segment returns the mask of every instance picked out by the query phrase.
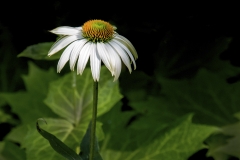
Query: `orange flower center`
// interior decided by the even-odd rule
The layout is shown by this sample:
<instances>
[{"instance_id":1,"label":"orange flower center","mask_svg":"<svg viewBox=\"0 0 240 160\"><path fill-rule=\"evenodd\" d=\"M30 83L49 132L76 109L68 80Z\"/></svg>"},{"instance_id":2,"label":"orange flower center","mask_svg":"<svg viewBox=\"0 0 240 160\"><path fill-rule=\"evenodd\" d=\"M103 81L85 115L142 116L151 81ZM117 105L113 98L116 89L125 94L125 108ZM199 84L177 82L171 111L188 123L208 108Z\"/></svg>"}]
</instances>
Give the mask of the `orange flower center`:
<instances>
[{"instance_id":1,"label":"orange flower center","mask_svg":"<svg viewBox=\"0 0 240 160\"><path fill-rule=\"evenodd\" d=\"M83 36L89 40L93 42L106 42L112 39L114 32L114 28L110 23L100 20L90 20L86 22L85 22L82 28Z\"/></svg>"}]
</instances>

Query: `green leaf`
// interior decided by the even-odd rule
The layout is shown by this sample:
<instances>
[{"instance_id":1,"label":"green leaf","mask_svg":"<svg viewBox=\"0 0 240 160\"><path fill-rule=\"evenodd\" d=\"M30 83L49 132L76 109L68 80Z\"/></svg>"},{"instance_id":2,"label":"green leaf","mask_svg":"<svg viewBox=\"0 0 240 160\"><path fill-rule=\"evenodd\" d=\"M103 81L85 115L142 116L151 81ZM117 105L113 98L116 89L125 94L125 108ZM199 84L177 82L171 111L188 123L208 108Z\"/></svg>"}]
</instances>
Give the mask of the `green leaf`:
<instances>
[{"instance_id":1,"label":"green leaf","mask_svg":"<svg viewBox=\"0 0 240 160\"><path fill-rule=\"evenodd\" d=\"M219 58L219 55L227 49L232 39L227 37L213 38L206 39L205 37L203 38L194 39L187 37L179 37L171 34L167 34L166 38L161 42L160 46L156 55L156 68L155 72L164 77L172 78L175 77L190 77L196 73L200 67L210 67L214 66L216 58Z\"/></svg>"},{"instance_id":2,"label":"green leaf","mask_svg":"<svg viewBox=\"0 0 240 160\"><path fill-rule=\"evenodd\" d=\"M195 113L194 122L213 125L221 126L235 122L236 120L232 115L240 110L239 105L240 103L240 99L237 97L240 93L240 83L229 84L217 74L212 73L202 68L198 73L193 79L187 80L173 80L165 79L159 76L158 79L162 86L162 96L149 96L148 100L144 101L136 101L131 103L131 106L137 109L137 110L154 113L158 113L160 118L168 120L177 117L182 116L188 113Z\"/></svg>"},{"instance_id":3,"label":"green leaf","mask_svg":"<svg viewBox=\"0 0 240 160\"><path fill-rule=\"evenodd\" d=\"M71 122L71 123L78 124L81 118L81 123L89 122L91 118L92 113L93 85L93 79L91 73L91 69L87 68L82 76L76 75L75 71L66 75L60 79L52 83L51 83L49 92L45 102L55 113ZM98 116L106 112L117 102L123 97L119 92L118 86L118 82L114 82L109 72L106 67L102 67L101 72L101 76L99 84L98 103Z\"/></svg>"},{"instance_id":4,"label":"green leaf","mask_svg":"<svg viewBox=\"0 0 240 160\"><path fill-rule=\"evenodd\" d=\"M37 60L54 60L59 59L60 56L62 51L59 52L59 53L52 55L54 56L48 57L47 55L51 47L54 43L55 42L43 42L45 43L41 43L29 46L22 52L17 56L20 57L26 57L31 58Z\"/></svg>"},{"instance_id":5,"label":"green leaf","mask_svg":"<svg viewBox=\"0 0 240 160\"><path fill-rule=\"evenodd\" d=\"M129 74L129 73L123 73L123 75L121 76L125 77L126 75L124 74L128 74L128 78L123 78L122 78L120 82L120 86L124 95L128 97L130 99L136 101L146 99L147 96L150 95L157 94L160 90L160 88L154 80L153 78L147 75L143 72L139 71L134 71L133 74L132 72L130 77Z\"/></svg>"},{"instance_id":6,"label":"green leaf","mask_svg":"<svg viewBox=\"0 0 240 160\"><path fill-rule=\"evenodd\" d=\"M11 130L6 136L5 138L6 140L21 144L23 143L24 139L24 138L27 134L28 130L28 127L25 123L24 125L19 125L12 129Z\"/></svg>"},{"instance_id":7,"label":"green leaf","mask_svg":"<svg viewBox=\"0 0 240 160\"><path fill-rule=\"evenodd\" d=\"M48 140L50 144L53 149L64 157L70 160L82 160L82 158L71 149L62 142L57 138L53 135L42 129L40 127L38 123L38 122L37 120L36 126L38 131L44 138ZM40 118L39 120L41 120Z\"/></svg>"},{"instance_id":8,"label":"green leaf","mask_svg":"<svg viewBox=\"0 0 240 160\"><path fill-rule=\"evenodd\" d=\"M77 153L79 153L80 149L79 145L87 129L88 125L88 123L81 123L77 126L75 126L66 120L60 119L43 118L47 121L47 126L44 122L44 124L40 124L41 128L55 136L71 149ZM46 158L47 156L49 160L64 160L64 158L59 154L55 151L54 151L47 140L45 139L38 133L34 124L30 124L28 128L28 132L24 140L23 147L26 148L27 158L28 159L41 160ZM97 122L96 134L99 140L103 140L103 134L101 130L101 124Z\"/></svg>"},{"instance_id":9,"label":"green leaf","mask_svg":"<svg viewBox=\"0 0 240 160\"><path fill-rule=\"evenodd\" d=\"M91 131L90 133L91 126L91 122L88 127L87 131L83 138L80 146L81 148L81 152L79 154L83 160L89 160L90 150L90 143ZM94 160L102 160L102 158L99 152L99 149L97 137L95 137L95 141L94 156Z\"/></svg>"},{"instance_id":10,"label":"green leaf","mask_svg":"<svg viewBox=\"0 0 240 160\"><path fill-rule=\"evenodd\" d=\"M6 112L4 108L1 106L3 106L7 103L6 102L3 98L2 96L1 98L1 92L0 95L0 124L3 123L9 123L13 125L15 125L19 122L17 120L12 117L13 116L7 113Z\"/></svg>"},{"instance_id":11,"label":"green leaf","mask_svg":"<svg viewBox=\"0 0 240 160\"><path fill-rule=\"evenodd\" d=\"M240 71L240 67L236 67L232 65L230 61L224 61L219 59L215 59L217 60L213 61L211 65L207 66L209 70L215 74L216 74L221 78L227 79L238 75Z\"/></svg>"},{"instance_id":12,"label":"green leaf","mask_svg":"<svg viewBox=\"0 0 240 160\"><path fill-rule=\"evenodd\" d=\"M19 124L18 123L18 121L11 116L11 115L6 113L0 109L0 123L9 123L13 125Z\"/></svg>"},{"instance_id":13,"label":"green leaf","mask_svg":"<svg viewBox=\"0 0 240 160\"><path fill-rule=\"evenodd\" d=\"M38 96L38 94L34 94L26 92L18 92L14 93L7 93L3 94L8 103L11 107L13 112L17 114L22 122L26 124L35 120L39 118L40 117L56 117L56 115L43 103L43 99L45 99L41 96Z\"/></svg>"},{"instance_id":14,"label":"green leaf","mask_svg":"<svg viewBox=\"0 0 240 160\"><path fill-rule=\"evenodd\" d=\"M101 149L101 154L104 160L123 160L152 160L156 159L173 160L185 160L194 153L199 150L204 148L203 141L212 133L217 129L211 126L193 124L191 121L193 115L190 115L183 117L163 128L158 128L158 126L154 126L148 122L148 118L145 119L145 123L148 123L149 125L148 129L136 129L136 127L126 127L126 120L122 123L117 120L128 119L133 112L134 111L129 111L121 113L119 112L120 108L119 107L117 111L114 107L110 112L102 116L106 120L108 121L103 124L108 123L113 127L106 126L105 130L106 134L106 137L103 142ZM121 130L123 132L115 132ZM132 123L131 126L136 124Z\"/></svg>"},{"instance_id":15,"label":"green leaf","mask_svg":"<svg viewBox=\"0 0 240 160\"><path fill-rule=\"evenodd\" d=\"M233 137L232 136L226 135L223 134L220 129L220 131L210 136L205 142L208 146L208 151L206 155L206 156L215 158L213 159L216 160L229 160L230 156L231 155L221 149L224 148L227 144L228 146L228 140Z\"/></svg>"},{"instance_id":16,"label":"green leaf","mask_svg":"<svg viewBox=\"0 0 240 160\"><path fill-rule=\"evenodd\" d=\"M0 95L0 109L4 104L5 106L6 102Z\"/></svg>"},{"instance_id":17,"label":"green leaf","mask_svg":"<svg viewBox=\"0 0 240 160\"><path fill-rule=\"evenodd\" d=\"M49 92L45 102L54 112L65 119L50 119L43 117L48 123L48 125L41 125L45 130L54 135L65 144L75 151L76 153L80 152L79 144L85 134L92 115L92 89L93 81L90 69L85 69L83 76L78 76L73 72L51 83ZM119 92L118 86L118 82L113 82L111 75L108 70L104 67L102 67L100 80L99 85L98 116L105 113L109 110L120 100L122 96ZM58 156L56 152L52 149L46 140L39 135L36 131L36 129L32 127L29 127L29 131L24 143L24 147L26 147L27 151L27 158L29 159L40 160L50 156L49 160L61 160L62 157ZM99 141L103 139L103 134L100 123L97 123L96 134Z\"/></svg>"},{"instance_id":18,"label":"green leaf","mask_svg":"<svg viewBox=\"0 0 240 160\"><path fill-rule=\"evenodd\" d=\"M209 156L215 157L213 158L216 160L228 160L229 156L233 156L239 158L240 158L240 154L239 150L240 144L240 121L239 121L236 123L230 124L223 127L221 129L218 134L212 136L207 142L207 143L209 146L209 150L207 154ZM240 112L238 112L236 117L239 119Z\"/></svg>"},{"instance_id":19,"label":"green leaf","mask_svg":"<svg viewBox=\"0 0 240 160\"><path fill-rule=\"evenodd\" d=\"M5 141L1 142L0 143L0 159L3 160L26 160L26 155L24 151L25 150L20 149L18 146L11 142Z\"/></svg>"},{"instance_id":20,"label":"green leaf","mask_svg":"<svg viewBox=\"0 0 240 160\"><path fill-rule=\"evenodd\" d=\"M45 98L49 88L49 83L57 79L58 79L59 76L57 75L55 70L52 68L51 68L47 71L43 70L39 68L34 64L30 62L29 63L29 71L28 75L26 75L22 76L24 81L24 83L26 87L27 91L36 94L42 94Z\"/></svg>"},{"instance_id":21,"label":"green leaf","mask_svg":"<svg viewBox=\"0 0 240 160\"><path fill-rule=\"evenodd\" d=\"M47 91L48 86L50 82L58 78L58 77L55 72L51 69L49 71L45 71L40 69L36 66L31 63L29 63L29 72L28 76L23 76L23 77L27 91L21 91L13 93L2 93L1 95L11 107L13 112L17 114L22 122L27 124L28 123L34 121L40 117L56 117L56 116L43 102L44 98L46 97Z\"/></svg>"}]
</instances>

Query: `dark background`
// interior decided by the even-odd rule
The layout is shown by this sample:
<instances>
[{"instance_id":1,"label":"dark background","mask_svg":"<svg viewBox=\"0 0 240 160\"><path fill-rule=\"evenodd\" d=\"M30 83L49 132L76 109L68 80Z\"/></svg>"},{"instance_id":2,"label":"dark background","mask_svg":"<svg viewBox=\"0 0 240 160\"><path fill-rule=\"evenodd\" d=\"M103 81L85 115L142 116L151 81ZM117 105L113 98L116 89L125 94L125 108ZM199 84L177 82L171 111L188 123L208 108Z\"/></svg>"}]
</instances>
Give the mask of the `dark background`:
<instances>
[{"instance_id":1,"label":"dark background","mask_svg":"<svg viewBox=\"0 0 240 160\"><path fill-rule=\"evenodd\" d=\"M25 1L5 1L0 3L0 69L1 81L0 92L10 92L25 89L20 75L27 73L27 61L32 60L27 58L17 58L17 55L24 50L27 46L43 42L56 41L56 36L48 32L50 30L60 26L71 26L76 27L91 19L101 19L109 22L117 26L117 32L126 37L133 43L139 55L137 62L137 69L143 71L149 75L153 75L154 69L158 67L158 62L156 58L160 56L164 52L164 48L168 50L167 54L171 56L178 54L178 50L184 48L188 56L180 59L180 64L199 58L201 63L176 75L167 75L171 78L181 78L192 74L203 64L208 60L207 52L200 52L208 49L208 45L216 39L222 37L231 37L232 39L228 49L220 55L221 59L230 61L234 66L240 66L238 56L240 51L239 46L240 41L238 32L239 28L239 13L236 4L223 4L221 7L216 4L183 4L156 2L147 1L141 2L136 1L134 4L122 1L98 1L97 3L93 1L84 2L76 1L33 1L29 2ZM56 64L56 61L34 61L38 65L46 69ZM4 132L1 131L1 138L12 128L9 124L1 124L0 129L4 128ZM196 159L196 157L203 157L207 150L202 150L191 159ZM168 46L162 47L163 42L168 41Z\"/></svg>"}]
</instances>

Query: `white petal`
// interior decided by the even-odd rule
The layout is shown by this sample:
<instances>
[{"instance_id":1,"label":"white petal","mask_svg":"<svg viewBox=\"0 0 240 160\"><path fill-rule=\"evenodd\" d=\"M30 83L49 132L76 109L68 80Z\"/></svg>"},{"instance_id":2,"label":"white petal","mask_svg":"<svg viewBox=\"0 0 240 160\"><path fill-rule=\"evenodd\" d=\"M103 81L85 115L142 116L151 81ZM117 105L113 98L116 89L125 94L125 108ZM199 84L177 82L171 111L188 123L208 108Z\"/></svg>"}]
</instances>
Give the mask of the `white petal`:
<instances>
[{"instance_id":1,"label":"white petal","mask_svg":"<svg viewBox=\"0 0 240 160\"><path fill-rule=\"evenodd\" d=\"M82 36L78 35L75 35L71 36L66 36L60 39L56 42L55 42L49 51L48 56L50 56L62 49L72 42L79 39L82 39Z\"/></svg>"},{"instance_id":2,"label":"white petal","mask_svg":"<svg viewBox=\"0 0 240 160\"><path fill-rule=\"evenodd\" d=\"M89 42L85 43L85 44L80 52L78 60L77 69L77 74L82 74L88 61L89 57L91 53L90 51L92 50L90 50L92 43L93 42Z\"/></svg>"},{"instance_id":3,"label":"white petal","mask_svg":"<svg viewBox=\"0 0 240 160\"><path fill-rule=\"evenodd\" d=\"M90 62L92 74L94 81L99 81L100 76L101 60L101 59L97 52L97 46L98 45L94 44L91 46L90 61Z\"/></svg>"},{"instance_id":4,"label":"white petal","mask_svg":"<svg viewBox=\"0 0 240 160\"><path fill-rule=\"evenodd\" d=\"M82 31L82 27L81 26L79 27L73 27L76 29Z\"/></svg>"},{"instance_id":5,"label":"white petal","mask_svg":"<svg viewBox=\"0 0 240 160\"><path fill-rule=\"evenodd\" d=\"M75 45L71 53L70 58L70 69L73 70L74 70L75 65L78 58L80 52L82 48L87 41L86 39L80 39L82 40L78 40L72 43L75 43Z\"/></svg>"},{"instance_id":6,"label":"white petal","mask_svg":"<svg viewBox=\"0 0 240 160\"><path fill-rule=\"evenodd\" d=\"M120 40L120 42L124 43L126 47L127 45L128 48L134 56L136 60L138 57L138 55L134 47L130 41L126 38L118 34L117 34L115 38L115 39Z\"/></svg>"},{"instance_id":7,"label":"white petal","mask_svg":"<svg viewBox=\"0 0 240 160\"><path fill-rule=\"evenodd\" d=\"M113 25L112 25L114 30L117 30L117 27Z\"/></svg>"},{"instance_id":8,"label":"white petal","mask_svg":"<svg viewBox=\"0 0 240 160\"><path fill-rule=\"evenodd\" d=\"M112 39L112 41L117 43L121 48L125 50L125 52L127 52L129 57L130 57L134 65L134 71L136 68L136 64L134 58L128 48L120 42L118 40Z\"/></svg>"},{"instance_id":9,"label":"white petal","mask_svg":"<svg viewBox=\"0 0 240 160\"><path fill-rule=\"evenodd\" d=\"M119 56L113 48L107 43L105 43L105 47L106 45L107 50L112 56L111 62L112 60L114 65L113 67L115 68L113 68L114 72L114 77L115 75L114 81L115 81L119 78L121 71L121 66L122 68L121 64L121 60Z\"/></svg>"},{"instance_id":10,"label":"white petal","mask_svg":"<svg viewBox=\"0 0 240 160\"><path fill-rule=\"evenodd\" d=\"M121 58L123 62L127 67L130 73L132 72L131 63L129 57L125 51L117 44L113 41L110 41L109 43L112 47L113 48L115 49L118 54Z\"/></svg>"},{"instance_id":11,"label":"white petal","mask_svg":"<svg viewBox=\"0 0 240 160\"><path fill-rule=\"evenodd\" d=\"M111 72L112 70L111 59L109 54L112 54L108 52L107 51L105 47L105 44L101 42L99 43L97 43L97 51L101 59L106 66Z\"/></svg>"},{"instance_id":12,"label":"white petal","mask_svg":"<svg viewBox=\"0 0 240 160\"><path fill-rule=\"evenodd\" d=\"M62 35L76 35L81 33L79 29L77 28L66 26L60 26L62 27L58 27L50 31L51 32L55 34Z\"/></svg>"},{"instance_id":13,"label":"white petal","mask_svg":"<svg viewBox=\"0 0 240 160\"><path fill-rule=\"evenodd\" d=\"M75 44L73 43L69 45L64 51L61 56L59 61L58 62L57 68L57 72L60 72L69 59L71 52Z\"/></svg>"}]
</instances>

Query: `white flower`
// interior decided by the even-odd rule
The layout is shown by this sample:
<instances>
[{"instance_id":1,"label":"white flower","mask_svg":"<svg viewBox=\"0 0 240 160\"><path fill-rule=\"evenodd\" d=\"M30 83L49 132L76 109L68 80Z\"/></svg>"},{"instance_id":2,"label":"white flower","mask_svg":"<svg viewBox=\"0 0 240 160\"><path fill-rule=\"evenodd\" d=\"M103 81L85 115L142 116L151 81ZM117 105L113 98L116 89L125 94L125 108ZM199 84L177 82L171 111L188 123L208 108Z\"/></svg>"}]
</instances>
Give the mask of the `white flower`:
<instances>
[{"instance_id":1,"label":"white flower","mask_svg":"<svg viewBox=\"0 0 240 160\"><path fill-rule=\"evenodd\" d=\"M138 57L137 53L131 42L124 37L120 35L114 31L115 27L111 25L107 22L100 20L91 20L84 23L83 27L71 27L65 26L59 27L49 32L62 36L51 48L48 54L50 56L56 53L62 49L66 47L59 60L57 68L57 72L60 72L66 63L69 61L71 71L74 70L75 65L77 61L77 74L82 74L90 56L90 63L92 74L94 81L99 81L100 75L101 61L104 63L114 77L114 81L118 79L120 75L122 62L126 65L130 73L132 72L131 63L132 61L135 69L136 69L136 65L135 61Z\"/></svg>"}]
</instances>

